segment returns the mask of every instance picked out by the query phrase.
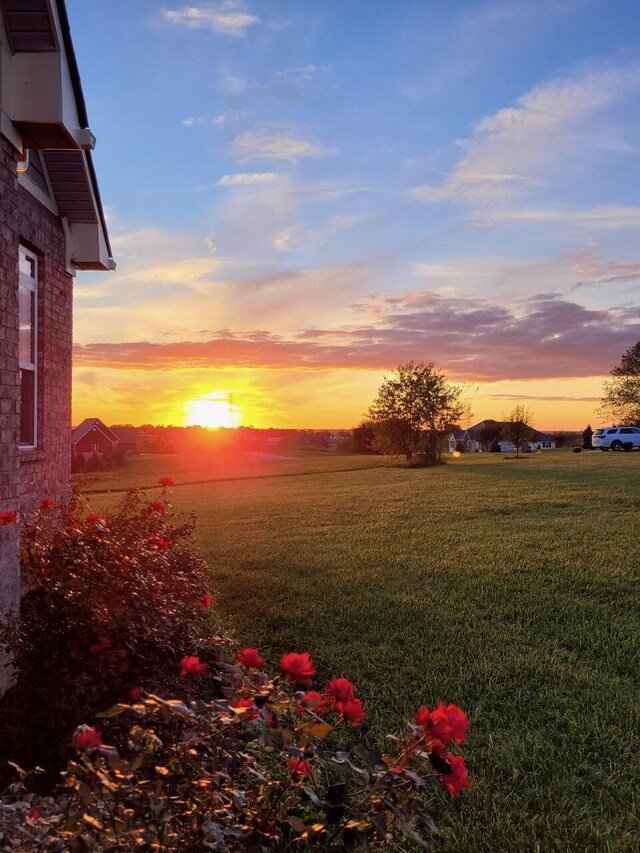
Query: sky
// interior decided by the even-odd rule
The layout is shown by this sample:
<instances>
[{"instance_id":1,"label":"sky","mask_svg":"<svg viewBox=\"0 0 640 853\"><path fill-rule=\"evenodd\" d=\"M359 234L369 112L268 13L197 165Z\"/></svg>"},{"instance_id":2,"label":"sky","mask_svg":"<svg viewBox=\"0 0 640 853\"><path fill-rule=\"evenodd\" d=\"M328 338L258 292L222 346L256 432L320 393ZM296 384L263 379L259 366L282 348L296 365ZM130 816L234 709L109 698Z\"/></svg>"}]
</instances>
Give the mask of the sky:
<instances>
[{"instance_id":1,"label":"sky","mask_svg":"<svg viewBox=\"0 0 640 853\"><path fill-rule=\"evenodd\" d=\"M466 383L475 421L502 416L520 402L531 410L538 429L580 429L595 424L602 379L640 337L640 9L637 0L244 0L181 3L170 0L66 0L92 128L99 141L94 155L117 268L115 273L79 273L75 285L74 422L95 415L110 423L186 423L203 413L258 427L345 428L359 423L382 380L398 364L410 360L435 362L453 382Z\"/></svg>"}]
</instances>

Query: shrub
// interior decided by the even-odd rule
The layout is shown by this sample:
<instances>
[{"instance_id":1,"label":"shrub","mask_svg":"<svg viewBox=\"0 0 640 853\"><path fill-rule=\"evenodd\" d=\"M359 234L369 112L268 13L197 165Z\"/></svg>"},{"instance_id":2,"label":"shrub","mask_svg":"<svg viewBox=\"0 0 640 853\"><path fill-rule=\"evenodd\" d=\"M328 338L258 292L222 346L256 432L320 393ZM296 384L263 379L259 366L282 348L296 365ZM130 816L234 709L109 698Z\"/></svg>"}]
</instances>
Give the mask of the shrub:
<instances>
[{"instance_id":1,"label":"shrub","mask_svg":"<svg viewBox=\"0 0 640 853\"><path fill-rule=\"evenodd\" d=\"M237 655L239 666L224 667L224 698L188 703L136 690L135 701L117 704L99 716L101 729L80 725L72 740L79 756L69 763L64 786L45 800L26 793L24 772L0 801L0 835L26 853L46 848L38 846L45 837L50 850L133 851L255 850L318 849L331 851L405 846L430 847L423 835L436 831L427 809L435 797L433 785L446 787L454 797L469 784L464 759L454 750L467 738L468 722L462 709L441 703L432 711L422 705L401 735L392 739L389 754L361 745L348 752L329 747L329 738L339 726L358 726L365 714L353 684L345 678L331 678L323 692L296 690L295 684L309 685L315 671L309 654L292 653L281 658L282 676L268 679L257 649L245 649ZM196 680L202 677L201 663L195 655L182 659L184 679Z\"/></svg>"},{"instance_id":2,"label":"shrub","mask_svg":"<svg viewBox=\"0 0 640 853\"><path fill-rule=\"evenodd\" d=\"M581 453L583 448L581 446L577 445L575 445L572 450L573 453Z\"/></svg>"},{"instance_id":3,"label":"shrub","mask_svg":"<svg viewBox=\"0 0 640 853\"><path fill-rule=\"evenodd\" d=\"M132 488L108 514L87 512L86 501L77 489L59 508L45 500L22 532L22 573L27 592L22 601L20 618L0 625L0 641L14 658L19 673L17 685L4 697L0 711L0 753L26 762L51 766L65 757L64 737L83 717L91 716L130 685L155 676L169 662L178 660L186 643L194 648L205 634L207 567L192 545L194 518L178 519L172 513L166 486L152 500Z\"/></svg>"}]
</instances>

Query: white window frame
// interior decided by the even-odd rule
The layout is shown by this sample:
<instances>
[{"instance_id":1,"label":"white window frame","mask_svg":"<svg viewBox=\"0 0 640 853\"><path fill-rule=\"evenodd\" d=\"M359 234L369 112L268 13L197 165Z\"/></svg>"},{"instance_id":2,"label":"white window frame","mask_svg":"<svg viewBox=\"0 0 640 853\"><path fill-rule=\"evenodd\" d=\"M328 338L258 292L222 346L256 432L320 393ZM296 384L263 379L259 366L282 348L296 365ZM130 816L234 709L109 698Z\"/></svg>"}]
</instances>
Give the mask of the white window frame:
<instances>
[{"instance_id":1,"label":"white window frame","mask_svg":"<svg viewBox=\"0 0 640 853\"><path fill-rule=\"evenodd\" d=\"M38 256L20 243L19 248L19 287L23 287L34 293L32 319L32 341L34 362L19 361L19 370L29 370L33 372L33 442L29 444L20 443L20 449L25 451L37 449L38 443ZM29 276L20 269L20 260L23 255L33 262L34 278ZM22 400L22 386L21 388L21 402Z\"/></svg>"}]
</instances>

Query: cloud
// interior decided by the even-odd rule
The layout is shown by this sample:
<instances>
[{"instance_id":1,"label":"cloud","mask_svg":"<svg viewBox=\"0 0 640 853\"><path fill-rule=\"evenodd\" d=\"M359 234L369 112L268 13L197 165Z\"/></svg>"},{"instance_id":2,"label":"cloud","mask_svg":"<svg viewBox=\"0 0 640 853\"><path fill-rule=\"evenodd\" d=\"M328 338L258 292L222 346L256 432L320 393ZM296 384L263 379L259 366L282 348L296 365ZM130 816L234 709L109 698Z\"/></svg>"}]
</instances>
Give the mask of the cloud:
<instances>
[{"instance_id":1,"label":"cloud","mask_svg":"<svg viewBox=\"0 0 640 853\"><path fill-rule=\"evenodd\" d=\"M490 395L477 395L480 396L487 396L493 399L504 399L516 401L528 400L556 402L600 402L601 397L585 396L564 396L542 395L510 394L492 394Z\"/></svg>"},{"instance_id":2,"label":"cloud","mask_svg":"<svg viewBox=\"0 0 640 853\"><path fill-rule=\"evenodd\" d=\"M604 231L609 230L640 229L640 207L605 206L582 209L541 208L537 209L510 209L475 213L473 219L474 224L481 226L492 226L501 222L530 222L555 224L562 223L581 231L588 230Z\"/></svg>"},{"instance_id":3,"label":"cloud","mask_svg":"<svg viewBox=\"0 0 640 853\"><path fill-rule=\"evenodd\" d=\"M222 35L234 37L243 37L246 33L248 27L261 21L258 17L245 11L242 4L233 0L226 0L226 2L196 6L184 6L178 9L172 10L162 9L163 18L172 23L192 29L207 29Z\"/></svg>"},{"instance_id":4,"label":"cloud","mask_svg":"<svg viewBox=\"0 0 640 853\"><path fill-rule=\"evenodd\" d=\"M233 152L242 160L261 159L281 160L294 163L301 158L320 158L335 152L333 150L324 148L315 140L300 138L285 132L280 133L264 130L248 131L235 137L232 143Z\"/></svg>"},{"instance_id":5,"label":"cloud","mask_svg":"<svg viewBox=\"0 0 640 853\"><path fill-rule=\"evenodd\" d=\"M478 299L447 298L427 290L407 295L400 303L397 297L379 297L380 318L376 325L363 325L346 328L318 328L287 336L259 330L242 333L222 330L209 335L208 339L156 343L141 341L84 345L75 350L76 365L153 370L236 367L235 368L319 370L337 369L384 370L408 359L433 360L457 380L480 381L522 380L603 375L640 336L640 322L614 310L590 310L576 303L541 293L519 304L517 310Z\"/></svg>"},{"instance_id":6,"label":"cloud","mask_svg":"<svg viewBox=\"0 0 640 853\"><path fill-rule=\"evenodd\" d=\"M260 173L239 173L222 176L217 183L221 186L242 186L260 184L272 183L278 180L278 174L271 172L262 172Z\"/></svg>"},{"instance_id":7,"label":"cloud","mask_svg":"<svg viewBox=\"0 0 640 853\"><path fill-rule=\"evenodd\" d=\"M503 109L481 121L470 138L459 143L465 154L439 186L426 185L414 187L410 194L419 201L432 202L452 200L471 205L503 204L516 198L526 189L543 181L547 170L567 154L595 147L622 148L613 132L604 133L594 120L608 108L634 96L640 88L640 64L635 63L615 68L591 72L578 77L554 81L535 88L519 99L516 106Z\"/></svg>"}]
</instances>

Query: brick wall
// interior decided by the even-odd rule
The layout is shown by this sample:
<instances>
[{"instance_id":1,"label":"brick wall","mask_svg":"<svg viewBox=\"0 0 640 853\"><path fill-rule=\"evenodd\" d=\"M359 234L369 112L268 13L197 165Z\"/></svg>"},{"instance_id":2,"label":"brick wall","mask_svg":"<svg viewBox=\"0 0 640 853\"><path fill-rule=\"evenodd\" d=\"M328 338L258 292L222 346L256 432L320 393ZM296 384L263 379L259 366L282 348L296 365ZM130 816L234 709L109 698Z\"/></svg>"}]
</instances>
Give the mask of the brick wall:
<instances>
[{"instance_id":1,"label":"brick wall","mask_svg":"<svg viewBox=\"0 0 640 853\"><path fill-rule=\"evenodd\" d=\"M59 220L25 189L18 185L14 151L7 141L0 137L0 506L0 510L16 509L23 515L28 514L44 495L59 499L64 495L70 472L71 372L72 340L72 276L66 271L64 231ZM18 246L22 241L39 256L38 331L38 449L21 453L19 446L18 285ZM17 552L16 528L0 528L0 613L17 607L21 593ZM0 670L0 695L3 678Z\"/></svg>"}]
</instances>

